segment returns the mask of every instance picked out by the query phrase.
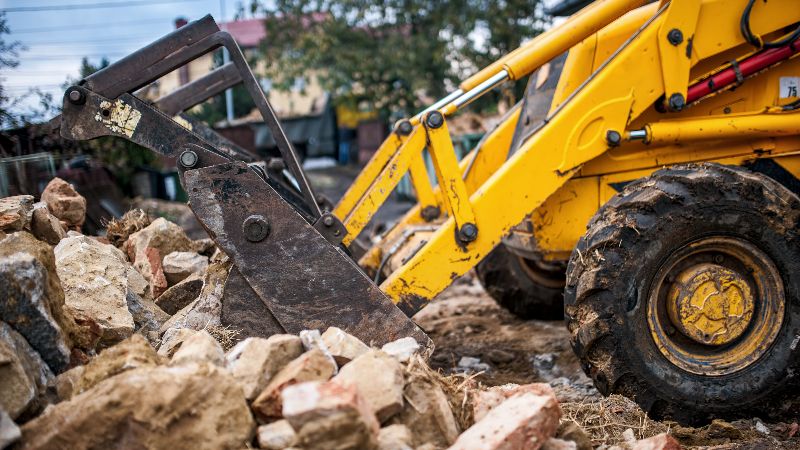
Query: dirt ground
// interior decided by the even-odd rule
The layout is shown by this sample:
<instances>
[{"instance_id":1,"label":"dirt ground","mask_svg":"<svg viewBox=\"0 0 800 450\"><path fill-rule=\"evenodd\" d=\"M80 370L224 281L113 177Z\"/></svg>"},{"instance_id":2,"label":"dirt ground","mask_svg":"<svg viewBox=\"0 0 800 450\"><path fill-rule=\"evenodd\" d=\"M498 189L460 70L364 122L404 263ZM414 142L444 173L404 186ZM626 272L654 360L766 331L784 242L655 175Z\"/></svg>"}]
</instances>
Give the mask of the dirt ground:
<instances>
[{"instance_id":1,"label":"dirt ground","mask_svg":"<svg viewBox=\"0 0 800 450\"><path fill-rule=\"evenodd\" d=\"M562 321L520 320L494 302L472 275L460 279L413 318L434 340L436 348L431 360L431 366L447 374L464 374L485 385L500 385L508 383L546 382L553 387L561 404L564 420L573 420L583 427L597 447L623 444L632 437L643 438L669 430L686 448L725 450L800 449L800 435L797 423L765 423L757 418L729 423L719 420L701 428L683 427L675 423L651 421L632 401L620 396L602 397L582 370L569 345L569 335Z\"/></svg>"}]
</instances>

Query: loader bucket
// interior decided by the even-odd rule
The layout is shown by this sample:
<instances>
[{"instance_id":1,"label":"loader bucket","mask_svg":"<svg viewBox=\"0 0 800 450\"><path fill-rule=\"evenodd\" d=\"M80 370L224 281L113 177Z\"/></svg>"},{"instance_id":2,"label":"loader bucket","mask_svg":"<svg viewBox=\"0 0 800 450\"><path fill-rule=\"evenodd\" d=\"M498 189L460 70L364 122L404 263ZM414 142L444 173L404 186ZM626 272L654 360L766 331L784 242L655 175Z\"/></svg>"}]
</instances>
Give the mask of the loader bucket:
<instances>
[{"instance_id":1,"label":"loader bucket","mask_svg":"<svg viewBox=\"0 0 800 450\"><path fill-rule=\"evenodd\" d=\"M79 82L65 93L60 128L63 137L75 140L88 140L103 136L115 136L129 140L166 157L175 158L193 212L215 242L233 262L222 293L222 323L240 331L240 336L267 336L336 326L377 347L402 337L412 337L429 353L433 343L366 275L340 244L346 232L337 217L321 210L291 146L241 52L229 34L220 30L210 15L181 28ZM170 117L238 82L244 84L274 136L282 155L280 170L256 160L208 127L184 118L177 122ZM232 61L193 86L188 86L169 98L150 104L132 93L194 59L220 47L228 48Z\"/></svg>"}]
</instances>

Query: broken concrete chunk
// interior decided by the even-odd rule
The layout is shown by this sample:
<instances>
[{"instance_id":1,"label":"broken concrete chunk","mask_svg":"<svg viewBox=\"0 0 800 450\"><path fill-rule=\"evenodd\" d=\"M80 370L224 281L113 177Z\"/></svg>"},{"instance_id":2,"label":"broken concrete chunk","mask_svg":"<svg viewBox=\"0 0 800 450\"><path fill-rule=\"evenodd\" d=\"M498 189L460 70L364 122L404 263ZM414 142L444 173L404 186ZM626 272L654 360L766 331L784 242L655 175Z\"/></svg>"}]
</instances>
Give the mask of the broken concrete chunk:
<instances>
[{"instance_id":1,"label":"broken concrete chunk","mask_svg":"<svg viewBox=\"0 0 800 450\"><path fill-rule=\"evenodd\" d=\"M642 440L635 442L632 446L632 450L681 450L682 446L671 436L667 433L661 433L661 434Z\"/></svg>"},{"instance_id":2,"label":"broken concrete chunk","mask_svg":"<svg viewBox=\"0 0 800 450\"><path fill-rule=\"evenodd\" d=\"M329 379L334 375L335 365L320 349L312 349L292 361L275 375L261 393L257 396L252 405L253 410L259 418L266 421L282 417L282 410L281 391L288 386L306 381L324 381Z\"/></svg>"},{"instance_id":3,"label":"broken concrete chunk","mask_svg":"<svg viewBox=\"0 0 800 450\"><path fill-rule=\"evenodd\" d=\"M425 375L417 374L412 374L408 378L404 391L404 397L408 406L390 419L390 424L403 424L413 431L414 446L419 446L429 443L439 447L447 447L453 443L461 432L451 409L446 395L438 383Z\"/></svg>"},{"instance_id":4,"label":"broken concrete chunk","mask_svg":"<svg viewBox=\"0 0 800 450\"><path fill-rule=\"evenodd\" d=\"M183 308L190 304L198 297L203 286L203 276L200 274L193 274L180 282L169 288L156 299L155 304L169 314L174 315Z\"/></svg>"},{"instance_id":5,"label":"broken concrete chunk","mask_svg":"<svg viewBox=\"0 0 800 450\"><path fill-rule=\"evenodd\" d=\"M297 440L297 435L289 422L285 420L280 420L270 424L259 426L257 432L257 440L260 448L270 450L283 450L294 445Z\"/></svg>"},{"instance_id":6,"label":"broken concrete chunk","mask_svg":"<svg viewBox=\"0 0 800 450\"><path fill-rule=\"evenodd\" d=\"M230 262L210 264L208 269L203 279L203 286L199 296L191 303L172 316L161 328L162 335L168 328L188 328L196 330L201 330L211 326L217 326L221 325L222 299L225 282L232 264Z\"/></svg>"},{"instance_id":7,"label":"broken concrete chunk","mask_svg":"<svg viewBox=\"0 0 800 450\"><path fill-rule=\"evenodd\" d=\"M277 372L284 368L287 364L303 353L303 348L299 337L292 335L282 335L272 335L267 339L256 337L250 337L236 344L226 355L226 366L242 387L247 399L252 400L264 389Z\"/></svg>"},{"instance_id":8,"label":"broken concrete chunk","mask_svg":"<svg viewBox=\"0 0 800 450\"><path fill-rule=\"evenodd\" d=\"M85 344L92 339L84 339L71 315L65 310L64 295L57 273L53 250L48 244L37 240L27 232L18 232L5 236L0 242L0 319L19 332L40 355L55 373L65 370L69 362L71 342L78 340Z\"/></svg>"},{"instance_id":9,"label":"broken concrete chunk","mask_svg":"<svg viewBox=\"0 0 800 450\"><path fill-rule=\"evenodd\" d=\"M416 353L420 351L420 345L413 337L405 337L386 344L381 348L381 350L397 359L401 362L406 362Z\"/></svg>"},{"instance_id":10,"label":"broken concrete chunk","mask_svg":"<svg viewBox=\"0 0 800 450\"><path fill-rule=\"evenodd\" d=\"M498 386L490 387L486 389L472 391L471 396L473 411L473 420L477 422L484 418L489 411L500 404L507 399L517 394L529 392L537 395L552 396L556 396L551 386L545 383L533 383L524 385L509 384Z\"/></svg>"},{"instance_id":11,"label":"broken concrete chunk","mask_svg":"<svg viewBox=\"0 0 800 450\"><path fill-rule=\"evenodd\" d=\"M343 386L334 382L306 382L287 387L282 391L283 415L296 431L300 446L308 450L349 449L376 449L379 425L369 406L354 386Z\"/></svg>"},{"instance_id":12,"label":"broken concrete chunk","mask_svg":"<svg viewBox=\"0 0 800 450\"><path fill-rule=\"evenodd\" d=\"M193 251L175 251L164 256L162 264L164 274L170 287L176 284L193 274L201 274L205 272L208 266L208 258Z\"/></svg>"},{"instance_id":13,"label":"broken concrete chunk","mask_svg":"<svg viewBox=\"0 0 800 450\"><path fill-rule=\"evenodd\" d=\"M0 322L0 410L6 411L14 420L24 414L28 415L37 413L47 404L45 396L48 384L53 380L53 375L49 368L39 355L32 349L24 338L7 324Z\"/></svg>"},{"instance_id":14,"label":"broken concrete chunk","mask_svg":"<svg viewBox=\"0 0 800 450\"><path fill-rule=\"evenodd\" d=\"M147 263L145 253L147 248L151 248L156 249L161 257L165 256L176 251L191 251L193 247L193 243L186 235L183 229L179 226L163 218L159 218L154 220L146 227L130 235L124 246L124 248L130 260L134 262L134 266L147 277L145 267Z\"/></svg>"},{"instance_id":15,"label":"broken concrete chunk","mask_svg":"<svg viewBox=\"0 0 800 450\"><path fill-rule=\"evenodd\" d=\"M52 245L56 245L62 239L66 236L65 231L56 217L50 213L46 206L43 202L34 204L30 228L33 234L36 238Z\"/></svg>"},{"instance_id":16,"label":"broken concrete chunk","mask_svg":"<svg viewBox=\"0 0 800 450\"><path fill-rule=\"evenodd\" d=\"M336 327L329 327L321 336L322 341L335 360L339 367L344 365L370 350L370 348L359 339Z\"/></svg>"},{"instance_id":17,"label":"broken concrete chunk","mask_svg":"<svg viewBox=\"0 0 800 450\"><path fill-rule=\"evenodd\" d=\"M78 365L60 374L56 377L55 386L57 398L60 400L67 400L71 398L78 388L81 378L86 367L85 365Z\"/></svg>"},{"instance_id":18,"label":"broken concrete chunk","mask_svg":"<svg viewBox=\"0 0 800 450\"><path fill-rule=\"evenodd\" d=\"M19 231L29 226L33 210L34 200L33 196L29 195L20 195L10 197L0 198L0 231L11 232Z\"/></svg>"},{"instance_id":19,"label":"broken concrete chunk","mask_svg":"<svg viewBox=\"0 0 800 450\"><path fill-rule=\"evenodd\" d=\"M172 357L169 365L182 365L192 363L209 363L218 366L224 366L224 352L218 341L206 331L202 330L193 334L185 339L181 346Z\"/></svg>"},{"instance_id":20,"label":"broken concrete chunk","mask_svg":"<svg viewBox=\"0 0 800 450\"><path fill-rule=\"evenodd\" d=\"M535 450L541 447L556 431L560 417L560 408L554 396L550 395L537 395L533 393L521 393L513 396L494 408L481 420L465 431L449 449L454 450L499 449L528 449Z\"/></svg>"},{"instance_id":21,"label":"broken concrete chunk","mask_svg":"<svg viewBox=\"0 0 800 450\"><path fill-rule=\"evenodd\" d=\"M111 377L72 399L49 407L43 414L22 426L23 437L19 449L90 448L110 448L133 447L147 449L239 449L252 439L255 425L243 395L233 379L222 369L206 364L173 367L165 366L136 368Z\"/></svg>"},{"instance_id":22,"label":"broken concrete chunk","mask_svg":"<svg viewBox=\"0 0 800 450\"><path fill-rule=\"evenodd\" d=\"M381 351L371 350L342 367L333 380L342 384L350 384L355 386L364 397L381 423L403 409L403 393L404 383L403 368L397 360Z\"/></svg>"},{"instance_id":23,"label":"broken concrete chunk","mask_svg":"<svg viewBox=\"0 0 800 450\"><path fill-rule=\"evenodd\" d=\"M162 356L170 358L174 355L186 339L198 331L184 328L170 328L163 336L157 353Z\"/></svg>"},{"instance_id":24,"label":"broken concrete chunk","mask_svg":"<svg viewBox=\"0 0 800 450\"><path fill-rule=\"evenodd\" d=\"M50 212L61 221L65 222L70 229L79 230L84 223L87 205L86 199L78 193L71 184L57 177L48 183L41 196L41 200L45 203Z\"/></svg>"},{"instance_id":25,"label":"broken concrete chunk","mask_svg":"<svg viewBox=\"0 0 800 450\"><path fill-rule=\"evenodd\" d=\"M58 274L64 291L66 308L73 316L89 318L101 328L100 346L110 346L128 337L133 333L135 325L133 318L128 309L127 295L128 289L128 264L122 252L112 245L103 244L84 235L64 238L54 249Z\"/></svg>"},{"instance_id":26,"label":"broken concrete chunk","mask_svg":"<svg viewBox=\"0 0 800 450\"><path fill-rule=\"evenodd\" d=\"M148 297L143 297L129 290L126 297L128 309L133 318L135 326L135 331L146 337L151 344L156 345L159 341L159 331L161 327L170 317L167 313L162 310Z\"/></svg>"},{"instance_id":27,"label":"broken concrete chunk","mask_svg":"<svg viewBox=\"0 0 800 450\"><path fill-rule=\"evenodd\" d=\"M144 259L140 258L137 262L137 268L149 283L150 289L150 295L153 299L159 297L168 287L168 283L165 277L161 260L161 254L157 248L147 247L144 252Z\"/></svg>"},{"instance_id":28,"label":"broken concrete chunk","mask_svg":"<svg viewBox=\"0 0 800 450\"><path fill-rule=\"evenodd\" d=\"M5 449L20 439L21 435L21 431L8 414L1 406L0 408L0 449Z\"/></svg>"},{"instance_id":29,"label":"broken concrete chunk","mask_svg":"<svg viewBox=\"0 0 800 450\"><path fill-rule=\"evenodd\" d=\"M142 367L155 367L165 362L164 358L160 357L156 352L142 336L136 334L114 346L104 350L86 365L82 366L83 370L79 372L77 377L71 375L71 393L63 389L59 392L59 396L63 401L90 389L106 379L126 371ZM74 371L73 369L64 374Z\"/></svg>"},{"instance_id":30,"label":"broken concrete chunk","mask_svg":"<svg viewBox=\"0 0 800 450\"><path fill-rule=\"evenodd\" d=\"M413 441L411 432L405 425L395 424L380 429L378 437L378 450L414 450L411 445Z\"/></svg>"}]
</instances>

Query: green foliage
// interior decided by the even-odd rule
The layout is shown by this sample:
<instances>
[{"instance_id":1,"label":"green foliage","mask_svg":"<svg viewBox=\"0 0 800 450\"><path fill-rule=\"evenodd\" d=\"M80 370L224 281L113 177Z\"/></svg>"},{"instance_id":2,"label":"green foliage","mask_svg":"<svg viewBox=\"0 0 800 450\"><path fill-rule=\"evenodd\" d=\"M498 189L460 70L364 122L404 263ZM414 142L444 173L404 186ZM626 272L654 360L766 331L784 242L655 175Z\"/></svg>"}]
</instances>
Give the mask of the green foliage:
<instances>
[{"instance_id":1,"label":"green foliage","mask_svg":"<svg viewBox=\"0 0 800 450\"><path fill-rule=\"evenodd\" d=\"M272 80L274 88L288 89L297 77L315 74L325 89L332 93L337 102L379 111L385 116L395 112L408 113L421 106L420 96L438 98L456 86L460 80L543 31L547 23L543 18L541 0L387 0L380 2L369 0L279 0L264 2L254 0L251 6L252 13L263 13L266 17L267 38L262 46L263 57L269 62L266 75Z\"/></svg>"}]
</instances>

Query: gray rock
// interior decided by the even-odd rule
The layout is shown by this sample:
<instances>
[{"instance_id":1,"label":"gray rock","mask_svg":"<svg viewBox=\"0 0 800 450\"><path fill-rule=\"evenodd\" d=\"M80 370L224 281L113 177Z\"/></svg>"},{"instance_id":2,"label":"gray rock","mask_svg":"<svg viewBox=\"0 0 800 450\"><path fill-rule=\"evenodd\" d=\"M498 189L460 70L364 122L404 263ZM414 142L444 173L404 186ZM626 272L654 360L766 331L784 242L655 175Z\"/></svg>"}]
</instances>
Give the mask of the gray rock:
<instances>
[{"instance_id":1,"label":"gray rock","mask_svg":"<svg viewBox=\"0 0 800 450\"><path fill-rule=\"evenodd\" d=\"M0 322L0 381L0 408L8 413L14 420L24 414L29 415L34 414L41 410L47 403L46 394L47 386L54 378L49 368L39 355L32 349L24 338L5 323Z\"/></svg>"},{"instance_id":2,"label":"gray rock","mask_svg":"<svg viewBox=\"0 0 800 450\"><path fill-rule=\"evenodd\" d=\"M161 327L171 316L162 310L152 301L146 298L143 298L134 292L128 291L126 298L128 309L132 316L134 321L135 327L134 331L145 336L152 345L156 345L159 341L159 331Z\"/></svg>"},{"instance_id":3,"label":"gray rock","mask_svg":"<svg viewBox=\"0 0 800 450\"><path fill-rule=\"evenodd\" d=\"M54 372L62 372L67 366L70 359L69 341L62 328L66 320L71 320L63 312L63 294L53 267L48 268L45 264L52 264L52 249L46 244L36 240L27 233L19 232L0 240L0 319L19 332L42 357ZM50 258L44 258L43 251L38 246L45 246ZM4 249L8 251L7 256L2 255ZM10 253L15 250L21 250L16 253Z\"/></svg>"},{"instance_id":4,"label":"gray rock","mask_svg":"<svg viewBox=\"0 0 800 450\"><path fill-rule=\"evenodd\" d=\"M203 276L199 274L193 274L180 282L169 288L155 300L156 305L169 314L174 315L197 299L203 286Z\"/></svg>"}]
</instances>

